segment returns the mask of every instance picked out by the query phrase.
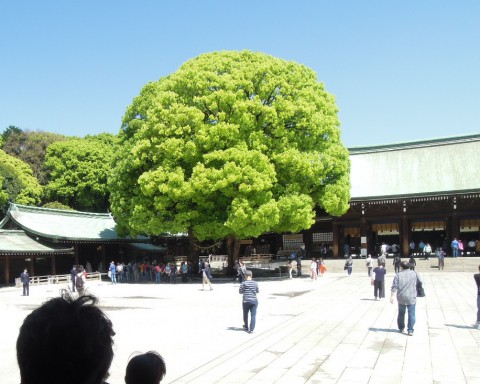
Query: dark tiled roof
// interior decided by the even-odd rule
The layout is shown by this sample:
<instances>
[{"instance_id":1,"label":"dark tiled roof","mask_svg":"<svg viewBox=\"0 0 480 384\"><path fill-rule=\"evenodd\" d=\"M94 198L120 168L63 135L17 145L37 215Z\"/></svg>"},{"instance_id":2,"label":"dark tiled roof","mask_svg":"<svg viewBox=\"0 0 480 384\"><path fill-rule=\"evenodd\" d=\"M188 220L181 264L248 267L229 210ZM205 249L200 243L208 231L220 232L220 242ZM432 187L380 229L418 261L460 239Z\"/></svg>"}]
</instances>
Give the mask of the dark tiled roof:
<instances>
[{"instance_id":1,"label":"dark tiled roof","mask_svg":"<svg viewBox=\"0 0 480 384\"><path fill-rule=\"evenodd\" d=\"M54 253L59 254L73 254L73 248L67 247L57 244L52 244L45 242L41 242L26 235L26 233L22 230L0 230L0 254L7 254L11 255L14 254L25 255L46 254L50 254Z\"/></svg>"},{"instance_id":2,"label":"dark tiled roof","mask_svg":"<svg viewBox=\"0 0 480 384\"><path fill-rule=\"evenodd\" d=\"M478 166L480 162L480 134L460 137L430 140L421 142L402 143L375 147L349 148L351 165L351 200L356 201L380 198L391 198L403 196L424 196L446 194L460 194L480 192L480 177L478 177Z\"/></svg>"},{"instance_id":3,"label":"dark tiled roof","mask_svg":"<svg viewBox=\"0 0 480 384\"><path fill-rule=\"evenodd\" d=\"M140 237L133 239L120 237L115 230L116 224L113 218L110 214L51 209L11 204L7 214L7 218L11 219L14 223L30 235L48 239L54 242L65 241L90 241L113 242L117 241L136 242L149 242L149 237ZM2 225L7 225L4 219Z\"/></svg>"}]
</instances>

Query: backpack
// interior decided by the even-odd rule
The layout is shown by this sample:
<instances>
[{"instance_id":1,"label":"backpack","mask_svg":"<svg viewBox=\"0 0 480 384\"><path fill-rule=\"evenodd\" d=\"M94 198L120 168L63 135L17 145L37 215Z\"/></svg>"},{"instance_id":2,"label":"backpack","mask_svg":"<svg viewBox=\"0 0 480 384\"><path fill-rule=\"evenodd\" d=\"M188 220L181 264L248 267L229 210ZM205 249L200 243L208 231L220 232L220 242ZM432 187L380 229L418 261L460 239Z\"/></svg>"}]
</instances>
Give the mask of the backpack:
<instances>
[{"instance_id":1,"label":"backpack","mask_svg":"<svg viewBox=\"0 0 480 384\"><path fill-rule=\"evenodd\" d=\"M75 286L78 288L83 288L84 284L84 282L81 276L77 276L75 280Z\"/></svg>"}]
</instances>

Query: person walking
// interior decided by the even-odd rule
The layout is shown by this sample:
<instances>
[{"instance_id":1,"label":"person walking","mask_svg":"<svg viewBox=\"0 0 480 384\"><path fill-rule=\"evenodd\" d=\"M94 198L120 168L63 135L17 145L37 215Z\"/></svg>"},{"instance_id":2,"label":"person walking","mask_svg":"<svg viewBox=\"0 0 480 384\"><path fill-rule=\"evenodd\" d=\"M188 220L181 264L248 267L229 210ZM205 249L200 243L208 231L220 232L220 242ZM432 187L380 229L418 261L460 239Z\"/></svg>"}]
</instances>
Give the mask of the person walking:
<instances>
[{"instance_id":1,"label":"person walking","mask_svg":"<svg viewBox=\"0 0 480 384\"><path fill-rule=\"evenodd\" d=\"M320 275L322 278L324 274L327 270L325 263L322 257L321 257L319 261L319 269Z\"/></svg>"},{"instance_id":2,"label":"person walking","mask_svg":"<svg viewBox=\"0 0 480 384\"><path fill-rule=\"evenodd\" d=\"M474 275L474 279L476 283L477 287L477 316L476 323L473 325L477 328L475 329L480 329L480 264L479 266L479 273L475 274Z\"/></svg>"},{"instance_id":3,"label":"person walking","mask_svg":"<svg viewBox=\"0 0 480 384\"><path fill-rule=\"evenodd\" d=\"M205 289L205 285L208 284L210 288L210 290L213 290L210 280L212 278L210 270L210 265L208 261L205 261L205 262L201 271L202 273L202 286L204 291Z\"/></svg>"},{"instance_id":4,"label":"person walking","mask_svg":"<svg viewBox=\"0 0 480 384\"><path fill-rule=\"evenodd\" d=\"M21 273L20 278L21 282L23 286L23 296L29 296L29 291L30 277L26 268L25 268L23 272Z\"/></svg>"},{"instance_id":5,"label":"person walking","mask_svg":"<svg viewBox=\"0 0 480 384\"><path fill-rule=\"evenodd\" d=\"M401 269L401 257L398 255L397 254L394 258L393 262L395 273L399 273Z\"/></svg>"},{"instance_id":6,"label":"person walking","mask_svg":"<svg viewBox=\"0 0 480 384\"><path fill-rule=\"evenodd\" d=\"M252 280L253 276L252 271L248 270L245 273L246 280L241 284L239 289L239 293L243 295L242 303L243 315L243 329L249 333L253 333L256 325L256 314L258 306L258 302L257 295L259 292L259 287L257 282ZM250 313L250 325L248 319L249 311Z\"/></svg>"},{"instance_id":7,"label":"person walking","mask_svg":"<svg viewBox=\"0 0 480 384\"><path fill-rule=\"evenodd\" d=\"M409 336L413 336L416 319L415 311L416 307L417 288L417 281L422 283L420 276L414 271L410 269L410 264L406 262L401 262L402 271L394 276L392 285L390 301L393 305L395 295L398 303L398 312L397 323L399 331L403 334L405 327L405 315L408 310L407 332Z\"/></svg>"},{"instance_id":8,"label":"person walking","mask_svg":"<svg viewBox=\"0 0 480 384\"><path fill-rule=\"evenodd\" d=\"M379 264L378 266L373 269L373 274L372 278L374 287L374 299L377 300L379 299L382 300L385 298L385 280L386 270L382 264Z\"/></svg>"},{"instance_id":9,"label":"person walking","mask_svg":"<svg viewBox=\"0 0 480 384\"><path fill-rule=\"evenodd\" d=\"M409 262L410 269L414 271L416 266L416 261L413 255L410 258L408 264Z\"/></svg>"},{"instance_id":10,"label":"person walking","mask_svg":"<svg viewBox=\"0 0 480 384\"><path fill-rule=\"evenodd\" d=\"M344 269L347 270L347 275L350 276L351 276L353 265L353 261L352 256L349 256L345 262L345 264Z\"/></svg>"},{"instance_id":11,"label":"person walking","mask_svg":"<svg viewBox=\"0 0 480 384\"><path fill-rule=\"evenodd\" d=\"M373 260L370 253L369 255L368 253L368 257L366 259L366 264L368 276L371 277L371 275L373 267Z\"/></svg>"}]
</instances>

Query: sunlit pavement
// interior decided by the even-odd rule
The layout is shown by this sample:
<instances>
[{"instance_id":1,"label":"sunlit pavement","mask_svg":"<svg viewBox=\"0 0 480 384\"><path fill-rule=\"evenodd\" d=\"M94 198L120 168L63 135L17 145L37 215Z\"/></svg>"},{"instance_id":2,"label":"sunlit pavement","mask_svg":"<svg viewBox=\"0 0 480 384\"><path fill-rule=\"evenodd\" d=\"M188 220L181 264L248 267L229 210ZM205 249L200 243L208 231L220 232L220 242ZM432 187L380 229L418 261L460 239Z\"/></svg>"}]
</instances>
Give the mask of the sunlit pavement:
<instances>
[{"instance_id":1,"label":"sunlit pavement","mask_svg":"<svg viewBox=\"0 0 480 384\"><path fill-rule=\"evenodd\" d=\"M353 276L349 277L341 270L342 260L327 262L330 271L314 283L308 278L259 280L260 290L256 329L252 335L242 330L241 297L238 292L238 284L228 279L213 279L213 291L203 291L200 279L193 283L161 284L91 284L87 289L99 297L101 307L113 321L115 332L115 356L108 381L112 384L124 382L125 367L131 354L138 351L156 350L162 354L167 363L167 375L162 383L411 383L480 383L480 331L471 326L476 318L476 288L473 276L478 270L479 258L463 258L459 260L447 259L445 271L434 270L430 261L420 261L417 269L423 277L427 296L417 300L417 321L413 337L398 333L396 323L397 305L389 302L389 290L394 272L388 265L386 301L374 301L372 288L362 260L355 260ZM47 299L58 295L61 285L30 287L30 297L21 297L21 289L9 288L0 289L1 322L4 330L0 347L0 369L3 384L19 384L15 345L19 327L27 314Z\"/></svg>"}]
</instances>

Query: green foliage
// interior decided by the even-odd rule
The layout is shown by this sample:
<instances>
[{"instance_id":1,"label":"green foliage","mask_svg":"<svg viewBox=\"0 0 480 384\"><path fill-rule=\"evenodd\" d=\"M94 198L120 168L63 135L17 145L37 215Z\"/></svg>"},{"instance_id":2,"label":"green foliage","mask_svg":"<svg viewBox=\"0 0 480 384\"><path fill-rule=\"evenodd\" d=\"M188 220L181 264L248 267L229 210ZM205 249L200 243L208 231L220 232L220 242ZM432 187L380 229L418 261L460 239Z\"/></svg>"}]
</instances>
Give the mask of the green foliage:
<instances>
[{"instance_id":1,"label":"green foliage","mask_svg":"<svg viewBox=\"0 0 480 384\"><path fill-rule=\"evenodd\" d=\"M107 177L112 165L113 156L117 146L117 137L109 134L102 134L97 136L87 136L83 139L75 138L51 144L47 150L45 165L50 173L50 181L46 187L47 200L56 201L78 210L98 212L107 210L109 195L107 185Z\"/></svg>"},{"instance_id":2,"label":"green foliage","mask_svg":"<svg viewBox=\"0 0 480 384\"><path fill-rule=\"evenodd\" d=\"M333 96L326 92L312 70L298 63L285 61L264 54L243 51L239 52L217 52L202 55L184 64L177 72L154 83L147 84L126 111L120 135L121 147L109 183L111 194L111 207L121 232L133 234L142 233L156 235L166 232L190 231L198 240L219 239L230 235L239 238L254 237L269 231L297 231L309 228L314 222L316 206L333 215L341 215L348 209L349 193L349 163L348 152L341 142L337 109Z\"/></svg>"},{"instance_id":3,"label":"green foliage","mask_svg":"<svg viewBox=\"0 0 480 384\"><path fill-rule=\"evenodd\" d=\"M72 208L57 201L53 201L55 202L50 202L43 205L43 208L55 209L66 210L73 210Z\"/></svg>"},{"instance_id":4,"label":"green foliage","mask_svg":"<svg viewBox=\"0 0 480 384\"><path fill-rule=\"evenodd\" d=\"M4 139L3 148L5 152L23 161L31 166L35 176L41 185L45 185L48 180L48 173L44 165L47 147L52 143L58 141L65 140L65 136L48 132L36 131L23 131L16 127L11 126L3 133Z\"/></svg>"},{"instance_id":5,"label":"green foliage","mask_svg":"<svg viewBox=\"0 0 480 384\"><path fill-rule=\"evenodd\" d=\"M15 202L15 203L27 205L35 205L40 202L43 192L42 188L33 174L32 170L29 165L18 159L5 153L6 152L0 149L0 203L1 209L5 211L7 201Z\"/></svg>"}]
</instances>

